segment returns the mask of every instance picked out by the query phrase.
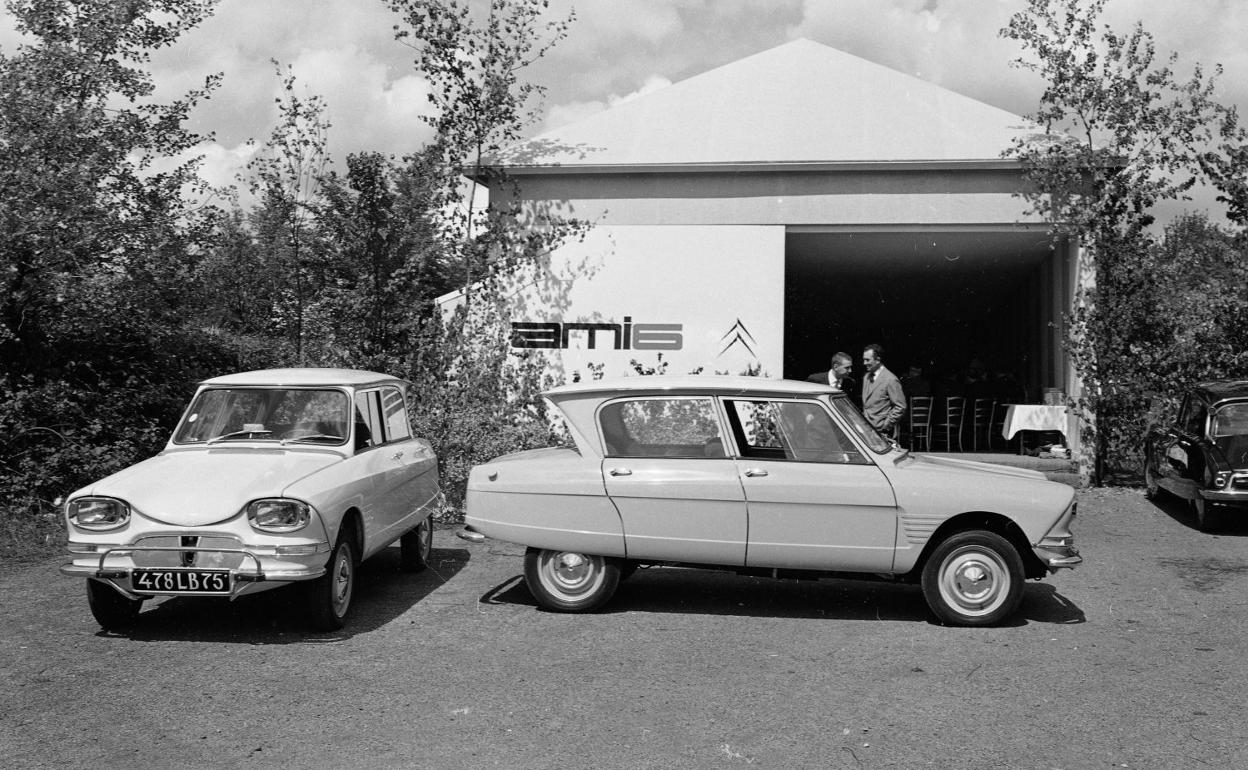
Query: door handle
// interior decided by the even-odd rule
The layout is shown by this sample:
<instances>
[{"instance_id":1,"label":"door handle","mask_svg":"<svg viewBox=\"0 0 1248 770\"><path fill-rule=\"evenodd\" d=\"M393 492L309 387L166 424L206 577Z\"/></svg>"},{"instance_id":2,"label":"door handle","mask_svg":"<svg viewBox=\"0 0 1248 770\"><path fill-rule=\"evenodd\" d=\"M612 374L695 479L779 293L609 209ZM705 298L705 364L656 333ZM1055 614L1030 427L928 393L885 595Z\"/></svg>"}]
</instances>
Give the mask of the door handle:
<instances>
[{"instance_id":1,"label":"door handle","mask_svg":"<svg viewBox=\"0 0 1248 770\"><path fill-rule=\"evenodd\" d=\"M763 477L768 476L768 472L764 469L758 468L749 468L744 471L744 475L747 477Z\"/></svg>"},{"instance_id":2,"label":"door handle","mask_svg":"<svg viewBox=\"0 0 1248 770\"><path fill-rule=\"evenodd\" d=\"M612 476L627 476L632 475L632 471L627 468L613 468L608 472Z\"/></svg>"}]
</instances>

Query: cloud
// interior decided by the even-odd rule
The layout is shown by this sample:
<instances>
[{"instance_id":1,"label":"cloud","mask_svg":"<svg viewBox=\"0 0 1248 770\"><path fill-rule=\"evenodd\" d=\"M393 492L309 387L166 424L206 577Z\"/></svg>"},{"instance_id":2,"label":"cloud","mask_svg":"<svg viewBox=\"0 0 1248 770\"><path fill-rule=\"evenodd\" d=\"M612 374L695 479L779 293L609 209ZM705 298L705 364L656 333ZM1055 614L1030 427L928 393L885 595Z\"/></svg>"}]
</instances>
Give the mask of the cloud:
<instances>
[{"instance_id":1,"label":"cloud","mask_svg":"<svg viewBox=\"0 0 1248 770\"><path fill-rule=\"evenodd\" d=\"M643 96L671 85L671 81L662 76L651 74L638 89L622 96L611 94L606 99L571 103L552 107L548 112L543 128L548 130L575 122L596 113Z\"/></svg>"}]
</instances>

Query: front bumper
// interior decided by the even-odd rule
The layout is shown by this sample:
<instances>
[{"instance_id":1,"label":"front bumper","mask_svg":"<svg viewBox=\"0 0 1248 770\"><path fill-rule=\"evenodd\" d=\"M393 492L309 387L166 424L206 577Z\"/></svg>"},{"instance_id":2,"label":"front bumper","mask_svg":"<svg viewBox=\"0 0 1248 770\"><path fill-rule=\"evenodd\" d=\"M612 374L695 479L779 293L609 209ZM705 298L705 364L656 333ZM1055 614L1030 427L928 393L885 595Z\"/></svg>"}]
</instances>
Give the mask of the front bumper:
<instances>
[{"instance_id":1,"label":"front bumper","mask_svg":"<svg viewBox=\"0 0 1248 770\"><path fill-rule=\"evenodd\" d=\"M71 543L70 548L73 561L60 567L60 574L109 582L119 593L133 600L157 596L224 596L233 599L288 583L315 579L325 574L329 543L302 545L296 554L284 546L225 547L126 545L111 546ZM134 570L155 570L169 572L221 571L229 573L229 588L227 593L206 593L194 591L137 589L133 582Z\"/></svg>"},{"instance_id":2,"label":"front bumper","mask_svg":"<svg viewBox=\"0 0 1248 770\"><path fill-rule=\"evenodd\" d=\"M1082 564L1083 560L1078 550L1073 546L1068 545L1059 547L1043 546L1033 546L1033 552L1050 572L1062 569L1071 569Z\"/></svg>"},{"instance_id":3,"label":"front bumper","mask_svg":"<svg viewBox=\"0 0 1248 770\"><path fill-rule=\"evenodd\" d=\"M1248 491L1240 490L1214 490L1202 489L1197 492L1203 498L1208 501L1231 506L1239 506L1248 507Z\"/></svg>"}]
</instances>

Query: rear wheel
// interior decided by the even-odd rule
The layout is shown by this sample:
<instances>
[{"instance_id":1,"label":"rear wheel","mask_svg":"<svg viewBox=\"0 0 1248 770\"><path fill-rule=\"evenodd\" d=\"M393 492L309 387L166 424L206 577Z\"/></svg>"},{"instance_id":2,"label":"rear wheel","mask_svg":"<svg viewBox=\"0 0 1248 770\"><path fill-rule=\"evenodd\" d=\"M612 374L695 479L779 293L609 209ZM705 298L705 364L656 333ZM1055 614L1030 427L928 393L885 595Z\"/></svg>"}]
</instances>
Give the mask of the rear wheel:
<instances>
[{"instance_id":1,"label":"rear wheel","mask_svg":"<svg viewBox=\"0 0 1248 770\"><path fill-rule=\"evenodd\" d=\"M419 572L426 568L431 557L433 528L431 517L425 517L418 526L402 536L400 543L400 565L403 570L409 572Z\"/></svg>"},{"instance_id":2,"label":"rear wheel","mask_svg":"<svg viewBox=\"0 0 1248 770\"><path fill-rule=\"evenodd\" d=\"M990 531L974 530L954 534L938 545L924 566L922 577L922 589L930 608L943 622L965 626L984 626L996 624L1014 612L1021 601L1024 577L1022 560L1014 547L1004 538Z\"/></svg>"},{"instance_id":3,"label":"rear wheel","mask_svg":"<svg viewBox=\"0 0 1248 770\"><path fill-rule=\"evenodd\" d=\"M119 630L130 627L136 621L141 608L142 600L128 598L119 593L113 586L98 580L86 580L88 602L91 613L100 626L106 630Z\"/></svg>"},{"instance_id":4,"label":"rear wheel","mask_svg":"<svg viewBox=\"0 0 1248 770\"><path fill-rule=\"evenodd\" d=\"M587 612L599 607L611 598L620 582L620 569L617 560L602 556L563 551L528 548L525 557L525 579L530 591L541 606L547 609L563 612Z\"/></svg>"},{"instance_id":5,"label":"rear wheel","mask_svg":"<svg viewBox=\"0 0 1248 770\"><path fill-rule=\"evenodd\" d=\"M317 630L330 631L342 628L350 611L354 590L357 562L348 528L344 527L330 556L325 574L307 584L307 606L310 624Z\"/></svg>"}]
</instances>

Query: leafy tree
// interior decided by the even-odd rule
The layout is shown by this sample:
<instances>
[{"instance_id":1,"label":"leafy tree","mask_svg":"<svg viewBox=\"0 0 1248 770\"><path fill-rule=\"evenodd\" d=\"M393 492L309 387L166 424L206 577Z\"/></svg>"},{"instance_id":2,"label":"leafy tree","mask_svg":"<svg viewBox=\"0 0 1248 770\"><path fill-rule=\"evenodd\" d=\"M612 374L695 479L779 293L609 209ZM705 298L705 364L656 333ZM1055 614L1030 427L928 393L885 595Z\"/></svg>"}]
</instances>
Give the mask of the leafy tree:
<instances>
[{"instance_id":1,"label":"leafy tree","mask_svg":"<svg viewBox=\"0 0 1248 770\"><path fill-rule=\"evenodd\" d=\"M435 110L426 121L436 130L444 190L444 209L455 213L439 221L439 239L448 263L458 274L459 299L455 311L436 321L417 349L410 377L416 383L418 431L436 442L450 501L456 505L462 498L468 467L498 454L557 440L538 393L549 383L541 359L514 354L509 348L510 330L505 290L516 271L532 269L538 257L585 233L586 224L564 217L555 209L521 209L514 183L498 168L500 160L536 117L530 102L542 94L542 87L521 80L524 70L564 37L572 18L543 22L547 0L491 0L483 21L473 16L466 0L382 0L402 18L395 37L415 51L415 68L430 83L429 99ZM477 185L488 180L491 197L488 209L476 210Z\"/></svg>"},{"instance_id":2,"label":"leafy tree","mask_svg":"<svg viewBox=\"0 0 1248 770\"><path fill-rule=\"evenodd\" d=\"M542 21L549 0L491 0L483 24L472 17L468 0L383 0L407 25L395 27L395 38L416 52L415 67L430 83L428 99L436 111L423 119L436 130L448 178L454 186L468 179L468 188L450 196L464 215L448 222L452 242L462 245L463 286L468 300L475 280L486 267L487 260L509 250L502 234L516 231L510 224L499 227L497 222L480 222L475 208L478 184L489 175L498 190L505 180L486 161L522 139L524 129L536 120L537 110L530 103L544 94L544 87L521 80L523 71L563 40L575 15L560 20ZM493 230L493 238L477 238L481 227ZM502 207L494 201L496 216Z\"/></svg>"},{"instance_id":3,"label":"leafy tree","mask_svg":"<svg viewBox=\"0 0 1248 770\"><path fill-rule=\"evenodd\" d=\"M275 99L280 117L260 152L248 165L250 189L260 202L252 221L259 247L274 268L267 274L281 279L280 297L276 306L278 326L284 331L293 350L293 361L301 366L308 363L307 341L308 337L307 320L310 307L324 280L325 264L316 257L323 252L315 246L316 233L313 217L329 162L326 145L330 122L325 118L325 102L319 95L301 96L297 93L297 80L290 66L284 72L277 62L273 61L283 85L283 95Z\"/></svg>"},{"instance_id":4,"label":"leafy tree","mask_svg":"<svg viewBox=\"0 0 1248 770\"><path fill-rule=\"evenodd\" d=\"M5 5L27 41L0 58L0 280L4 283L0 298L0 491L11 510L25 506L43 512L53 496L151 452L159 442L157 426L177 412L188 385L220 352L182 327L178 307L188 297L187 279L199 250L213 228L214 210L198 206L183 190L199 187L194 159L160 172L156 162L180 156L202 139L182 126L190 109L214 90L220 76L206 77L203 87L165 105L152 102L153 82L145 68L152 50L167 46L206 17L214 3L202 0L10 0Z\"/></svg>"},{"instance_id":5,"label":"leafy tree","mask_svg":"<svg viewBox=\"0 0 1248 770\"><path fill-rule=\"evenodd\" d=\"M1198 64L1185 79L1176 73L1177 53L1159 62L1152 36L1138 24L1125 36L1098 22L1106 0L1029 0L1027 9L1014 15L1001 35L1019 42L1025 54L1013 64L1041 75L1047 85L1033 119L1044 131L1019 140L1008 154L1021 160L1033 187L1026 197L1034 211L1047 218L1056 236L1078 236L1093 256L1068 325L1067 346L1084 385L1084 397L1075 405L1086 419L1085 470L1099 478L1099 466L1110 454L1121 460L1138 439L1125 434L1139 403L1140 347L1156 342L1155 291L1149 284L1153 238L1148 229L1153 222L1152 208L1158 201L1184 198L1199 177L1210 149L1238 134L1236 114L1213 100L1219 67L1208 77Z\"/></svg>"}]
</instances>

